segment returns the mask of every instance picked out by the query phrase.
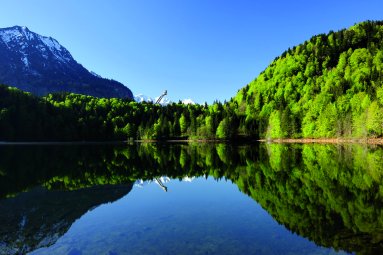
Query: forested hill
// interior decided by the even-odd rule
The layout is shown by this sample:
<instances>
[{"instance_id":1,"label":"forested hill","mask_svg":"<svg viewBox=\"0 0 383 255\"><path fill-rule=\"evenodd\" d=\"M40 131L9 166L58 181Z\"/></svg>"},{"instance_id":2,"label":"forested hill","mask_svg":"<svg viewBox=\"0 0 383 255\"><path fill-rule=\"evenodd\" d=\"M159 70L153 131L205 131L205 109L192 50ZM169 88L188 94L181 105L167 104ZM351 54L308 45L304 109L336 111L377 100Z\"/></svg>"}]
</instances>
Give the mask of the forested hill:
<instances>
[{"instance_id":1,"label":"forested hill","mask_svg":"<svg viewBox=\"0 0 383 255\"><path fill-rule=\"evenodd\" d=\"M254 132L258 133L261 137L274 138L298 137L311 138L334 137L374 137L383 135L383 21L367 21L353 26L348 29L315 36L302 44L288 50L275 60L252 82L240 90L230 103L239 117L245 119L241 130L248 133L255 126Z\"/></svg>"}]
</instances>

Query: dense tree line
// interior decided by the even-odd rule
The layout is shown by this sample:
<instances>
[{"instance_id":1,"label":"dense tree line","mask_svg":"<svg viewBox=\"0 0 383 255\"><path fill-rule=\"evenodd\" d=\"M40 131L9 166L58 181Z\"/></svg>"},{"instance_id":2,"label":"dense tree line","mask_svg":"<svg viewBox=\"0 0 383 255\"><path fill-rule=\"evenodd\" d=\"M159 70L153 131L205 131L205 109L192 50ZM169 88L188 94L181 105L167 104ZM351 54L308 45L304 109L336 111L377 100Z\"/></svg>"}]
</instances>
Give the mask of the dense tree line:
<instances>
[{"instance_id":1,"label":"dense tree line","mask_svg":"<svg viewBox=\"0 0 383 255\"><path fill-rule=\"evenodd\" d=\"M185 105L181 103L175 103L165 106L158 105L151 103L138 103L128 99L108 99L68 93L52 94L40 98L11 87L0 86L0 140L11 141L47 140L64 141L75 141L90 140L94 141L140 139L196 139L200 138L207 139L227 139L235 136L235 129L234 125L236 117L227 104L223 104L218 102L210 106L206 105Z\"/></svg>"}]
</instances>

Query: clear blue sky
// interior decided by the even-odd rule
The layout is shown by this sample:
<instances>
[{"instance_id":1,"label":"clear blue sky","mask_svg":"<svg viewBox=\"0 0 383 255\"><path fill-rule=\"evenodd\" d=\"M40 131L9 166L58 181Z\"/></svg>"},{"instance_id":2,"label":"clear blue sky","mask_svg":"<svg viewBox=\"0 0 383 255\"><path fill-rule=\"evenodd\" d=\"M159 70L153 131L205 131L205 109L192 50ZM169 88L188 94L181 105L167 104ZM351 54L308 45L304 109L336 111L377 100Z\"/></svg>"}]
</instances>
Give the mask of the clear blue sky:
<instances>
[{"instance_id":1,"label":"clear blue sky","mask_svg":"<svg viewBox=\"0 0 383 255\"><path fill-rule=\"evenodd\" d=\"M360 21L383 19L383 0L302 1L224 0L91 0L67 0L63 1L41 0L1 0L0 27L19 25L27 26L31 30L40 34L53 37L71 52L74 58L88 69L94 71L102 76L120 81L131 89L134 94L142 93L151 97L158 96L166 88L172 101L189 97L199 103L228 100L241 88L257 76L276 57L289 47L299 44L316 34L346 28Z\"/></svg>"}]
</instances>

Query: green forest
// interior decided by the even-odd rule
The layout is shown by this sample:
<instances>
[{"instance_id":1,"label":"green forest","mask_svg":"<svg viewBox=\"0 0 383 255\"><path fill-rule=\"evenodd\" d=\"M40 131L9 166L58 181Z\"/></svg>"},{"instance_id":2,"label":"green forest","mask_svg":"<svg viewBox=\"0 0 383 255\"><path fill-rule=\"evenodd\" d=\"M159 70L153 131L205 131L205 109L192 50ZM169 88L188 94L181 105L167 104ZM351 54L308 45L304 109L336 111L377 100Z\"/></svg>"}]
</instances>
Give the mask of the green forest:
<instances>
[{"instance_id":1,"label":"green forest","mask_svg":"<svg viewBox=\"0 0 383 255\"><path fill-rule=\"evenodd\" d=\"M0 140L9 141L32 141L36 140L49 141L110 141L136 139L194 139L198 138L211 139L216 138L227 139L233 136L235 127L231 127L235 121L235 116L227 104L217 103L211 106L206 105L185 105L181 103L174 103L166 106L150 103L138 103L128 99L108 99L68 93L52 94L40 98L11 87L0 86Z\"/></svg>"},{"instance_id":2,"label":"green forest","mask_svg":"<svg viewBox=\"0 0 383 255\"><path fill-rule=\"evenodd\" d=\"M238 91L237 95L227 102L216 102L211 105L184 105L180 102L164 106L147 103L139 103L126 99L109 99L66 93L48 95L44 97L38 97L4 85L0 87L0 141L95 141L141 139L207 139L272 138L330 138L339 137L350 138L383 137L383 21L367 21L340 31L315 36L302 44L288 50L274 60L256 79Z\"/></svg>"},{"instance_id":3,"label":"green forest","mask_svg":"<svg viewBox=\"0 0 383 255\"><path fill-rule=\"evenodd\" d=\"M367 21L337 32L332 32L315 36L302 44L288 50L270 64L256 79L239 91L230 103L237 115L245 119L245 124L256 123L256 131L260 137L275 138L318 138L341 137L381 137L383 133L383 21L376 22Z\"/></svg>"}]
</instances>

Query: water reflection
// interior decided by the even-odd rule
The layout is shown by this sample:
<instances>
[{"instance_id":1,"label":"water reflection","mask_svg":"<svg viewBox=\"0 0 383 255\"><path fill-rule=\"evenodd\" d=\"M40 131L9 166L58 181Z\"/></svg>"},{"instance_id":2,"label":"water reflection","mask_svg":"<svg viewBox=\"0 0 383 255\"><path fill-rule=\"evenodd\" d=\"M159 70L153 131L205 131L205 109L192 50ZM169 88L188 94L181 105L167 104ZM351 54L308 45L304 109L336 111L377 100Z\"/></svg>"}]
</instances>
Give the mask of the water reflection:
<instances>
[{"instance_id":1,"label":"water reflection","mask_svg":"<svg viewBox=\"0 0 383 255\"><path fill-rule=\"evenodd\" d=\"M169 197L180 189L172 190L171 184L178 180L191 180L191 176L199 178L192 182L197 184L209 176L214 179L230 180L244 193L261 205L274 219L291 231L311 240L320 246L362 254L383 254L383 187L382 183L383 169L383 150L379 147L370 147L358 145L303 145L259 144L251 146L239 146L204 144L177 145L173 144L139 144L120 146L12 146L0 147L0 197L0 222L6 227L1 229L0 238L0 250L9 252L14 251L28 251L55 243L59 237L67 231L71 223L91 208L103 203L115 200L129 193L122 201L133 197L131 190L133 183L146 188L157 181L156 189ZM33 220L44 214L44 221ZM281 241L281 249L290 245ZM267 252L258 250L258 254L270 254ZM164 193L161 189L167 190L173 194ZM71 210L81 203L81 208ZM45 225L46 230L36 227ZM228 206L221 209L231 211ZM235 212L240 219L239 212Z\"/></svg>"},{"instance_id":2,"label":"water reflection","mask_svg":"<svg viewBox=\"0 0 383 255\"><path fill-rule=\"evenodd\" d=\"M0 249L0 254L22 254L43 247L53 245L62 235L66 233L74 221L79 218L85 213L101 204L114 201L129 193L132 187L131 183L126 185L117 185L113 186L107 185L66 192L57 190L48 191L42 188L36 188L12 198L7 199L0 202L0 220L1 224L0 237L1 242Z\"/></svg>"}]
</instances>

